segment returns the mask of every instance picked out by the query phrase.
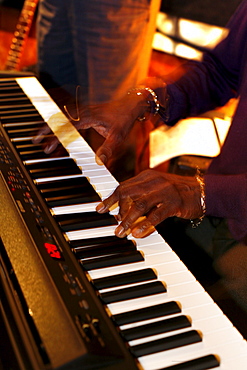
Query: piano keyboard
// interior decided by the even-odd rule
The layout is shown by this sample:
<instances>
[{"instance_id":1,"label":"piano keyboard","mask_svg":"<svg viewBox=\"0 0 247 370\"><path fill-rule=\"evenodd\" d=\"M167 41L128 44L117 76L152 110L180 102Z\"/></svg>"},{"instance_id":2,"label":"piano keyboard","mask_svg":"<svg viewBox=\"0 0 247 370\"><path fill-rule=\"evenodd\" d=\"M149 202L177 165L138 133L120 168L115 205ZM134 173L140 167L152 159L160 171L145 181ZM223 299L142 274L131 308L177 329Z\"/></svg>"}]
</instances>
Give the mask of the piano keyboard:
<instances>
[{"instance_id":1,"label":"piano keyboard","mask_svg":"<svg viewBox=\"0 0 247 370\"><path fill-rule=\"evenodd\" d=\"M0 81L0 110L1 124L15 148L28 173L49 209L49 214L58 226L76 259L94 288L95 293L112 321L121 340L133 359L133 368L148 370L203 370L215 368L221 370L245 370L247 361L247 343L174 252L157 232L144 239L137 240L130 236L123 240L115 238L114 233L117 223L112 215L99 215L94 211L97 203L109 195L117 187L117 182L106 168L96 164L94 153L85 141L63 115L57 106L34 77ZM41 145L32 145L32 137L46 121L63 146L59 157L47 156L43 153ZM120 369L118 364L108 364L101 368ZM27 103L23 91L29 99ZM99 369L98 364L91 369Z\"/></svg>"}]
</instances>

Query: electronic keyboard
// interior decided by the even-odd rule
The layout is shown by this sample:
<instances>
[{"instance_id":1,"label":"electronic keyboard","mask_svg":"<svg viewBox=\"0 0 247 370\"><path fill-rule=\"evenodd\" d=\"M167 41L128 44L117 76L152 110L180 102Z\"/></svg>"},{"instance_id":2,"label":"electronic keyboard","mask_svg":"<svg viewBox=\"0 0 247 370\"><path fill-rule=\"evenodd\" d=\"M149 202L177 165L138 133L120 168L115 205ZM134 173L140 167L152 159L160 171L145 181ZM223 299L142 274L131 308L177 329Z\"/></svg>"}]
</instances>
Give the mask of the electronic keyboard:
<instances>
[{"instance_id":1,"label":"electronic keyboard","mask_svg":"<svg viewBox=\"0 0 247 370\"><path fill-rule=\"evenodd\" d=\"M231 370L245 370L247 362L247 345L245 340L157 231L144 239L136 239L131 236L119 240L114 233L117 223L114 210L108 214L98 214L95 210L96 204L111 194L118 184L106 167L95 163L95 154L87 143L63 114L35 77L0 79L0 227L1 249L0 263L1 273L1 321L6 344L11 354L8 359L9 369L39 369L172 370L204 370L208 369ZM32 139L44 124L48 124L61 143L54 153L45 154L41 144L33 144ZM6 353L2 350L0 357L4 363Z\"/></svg>"}]
</instances>

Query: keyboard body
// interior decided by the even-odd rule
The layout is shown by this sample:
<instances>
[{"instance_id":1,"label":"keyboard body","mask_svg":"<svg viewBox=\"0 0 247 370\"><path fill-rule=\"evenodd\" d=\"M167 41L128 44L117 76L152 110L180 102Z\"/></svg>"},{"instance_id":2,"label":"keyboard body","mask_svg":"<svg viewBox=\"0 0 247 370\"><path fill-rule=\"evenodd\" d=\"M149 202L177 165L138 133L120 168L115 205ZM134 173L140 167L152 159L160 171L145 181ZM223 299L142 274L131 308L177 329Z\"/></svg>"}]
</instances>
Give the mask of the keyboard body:
<instances>
[{"instance_id":1,"label":"keyboard body","mask_svg":"<svg viewBox=\"0 0 247 370\"><path fill-rule=\"evenodd\" d=\"M113 235L117 223L113 212L99 221L95 211L96 204L110 194L117 187L117 182L106 168L95 163L93 151L68 121L54 102L34 77L0 80L0 177L1 299L1 324L12 349L13 368L20 369L142 369L147 370L170 369L205 369L214 368L224 370L245 369L247 361L247 343L157 231L145 239L136 240L130 236L121 246ZM65 150L61 156L44 158L41 149L32 148L32 136L47 121ZM70 189L69 196L65 197L63 188ZM97 244L99 240L104 240L104 248ZM78 191L85 187L85 194ZM2 350L0 358L5 358Z\"/></svg>"}]
</instances>

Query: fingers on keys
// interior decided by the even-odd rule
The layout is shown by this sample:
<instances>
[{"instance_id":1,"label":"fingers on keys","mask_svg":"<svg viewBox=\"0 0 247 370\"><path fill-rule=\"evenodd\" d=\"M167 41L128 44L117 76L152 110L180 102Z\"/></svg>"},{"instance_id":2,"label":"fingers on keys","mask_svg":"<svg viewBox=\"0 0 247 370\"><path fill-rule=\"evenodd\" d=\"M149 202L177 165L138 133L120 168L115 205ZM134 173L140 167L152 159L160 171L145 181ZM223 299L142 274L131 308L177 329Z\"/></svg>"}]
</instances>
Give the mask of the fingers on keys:
<instances>
[{"instance_id":1,"label":"fingers on keys","mask_svg":"<svg viewBox=\"0 0 247 370\"><path fill-rule=\"evenodd\" d=\"M149 235L156 230L154 227L157 223L152 219L152 223L147 217L143 217L143 213L136 207L135 203L127 201L127 203L123 202L122 203L120 208L120 212L117 217L118 221L122 221L117 227L115 231L116 236L122 238L131 233L134 237L139 238L144 237ZM112 195L103 202L99 203L96 209L98 213L104 213L110 210L110 208L114 206L117 202L117 196L115 191Z\"/></svg>"},{"instance_id":2,"label":"fingers on keys","mask_svg":"<svg viewBox=\"0 0 247 370\"><path fill-rule=\"evenodd\" d=\"M43 149L46 154L50 154L51 153L56 149L59 144L59 142L55 135L51 135L51 129L46 125L39 130L36 136L32 140L34 144L38 144L42 142L45 138L44 146L43 144Z\"/></svg>"},{"instance_id":3,"label":"fingers on keys","mask_svg":"<svg viewBox=\"0 0 247 370\"><path fill-rule=\"evenodd\" d=\"M39 130L37 134L33 139L33 143L36 144L40 143L44 138L47 135L51 133L51 129L46 125L44 126Z\"/></svg>"}]
</instances>

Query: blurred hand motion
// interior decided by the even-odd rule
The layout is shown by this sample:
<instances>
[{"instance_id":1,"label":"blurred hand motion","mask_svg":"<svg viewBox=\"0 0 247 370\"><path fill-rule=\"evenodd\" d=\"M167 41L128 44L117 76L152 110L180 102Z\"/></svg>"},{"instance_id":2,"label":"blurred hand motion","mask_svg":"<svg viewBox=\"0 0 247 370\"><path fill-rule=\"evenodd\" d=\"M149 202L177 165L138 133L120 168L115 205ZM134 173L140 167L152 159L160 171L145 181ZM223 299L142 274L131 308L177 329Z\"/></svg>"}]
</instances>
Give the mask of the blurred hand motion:
<instances>
[{"instance_id":1,"label":"blurred hand motion","mask_svg":"<svg viewBox=\"0 0 247 370\"><path fill-rule=\"evenodd\" d=\"M201 196L200 187L195 177L188 177L171 174L148 169L142 172L136 176L121 183L116 189L114 193L97 206L96 210L100 213L108 212L112 206L118 203L119 209L118 220L121 221L115 232L118 237L123 237L131 232L134 237L139 238L147 236L154 231L154 227L167 218L175 216L186 219L196 219L202 217ZM140 219L143 216L147 217Z\"/></svg>"},{"instance_id":2,"label":"blurred hand motion","mask_svg":"<svg viewBox=\"0 0 247 370\"><path fill-rule=\"evenodd\" d=\"M96 153L96 161L100 164L106 164L120 144L124 141L131 129L136 119L144 114L146 110L150 107L143 97L126 95L123 99L107 103L96 105L92 105L84 107L76 107L76 104L72 107L66 107L68 117L71 122L79 132L86 129L92 128L105 138L104 142L98 149ZM55 150L59 143L58 139L55 137L47 137L44 144L44 151L48 154ZM45 137L51 133L51 129L47 125L40 129L33 141L35 143L40 143Z\"/></svg>"}]
</instances>

